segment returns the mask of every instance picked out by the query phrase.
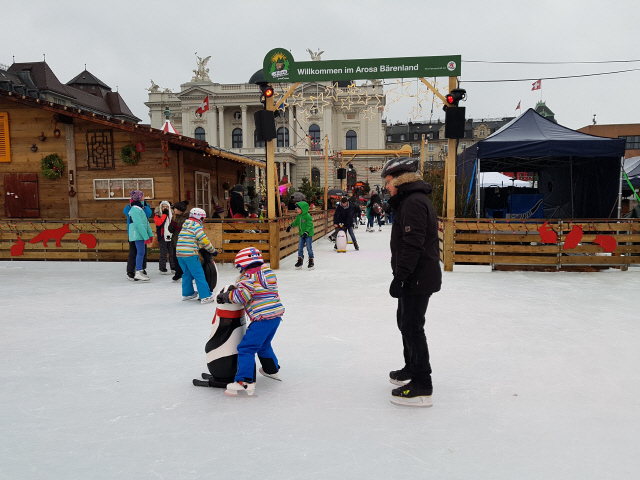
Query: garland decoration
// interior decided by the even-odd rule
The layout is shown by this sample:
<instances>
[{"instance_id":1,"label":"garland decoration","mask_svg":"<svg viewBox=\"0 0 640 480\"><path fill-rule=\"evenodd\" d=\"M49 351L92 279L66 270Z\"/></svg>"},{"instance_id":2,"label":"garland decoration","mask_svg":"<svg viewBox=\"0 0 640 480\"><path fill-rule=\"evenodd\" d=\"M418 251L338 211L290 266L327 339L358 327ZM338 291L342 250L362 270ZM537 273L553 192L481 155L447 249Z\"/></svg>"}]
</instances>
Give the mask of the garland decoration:
<instances>
[{"instance_id":1,"label":"garland decoration","mask_svg":"<svg viewBox=\"0 0 640 480\"><path fill-rule=\"evenodd\" d=\"M125 145L122 149L120 153L120 157L125 164L132 165L136 165L139 161L141 156L134 145L128 144L130 145Z\"/></svg>"},{"instance_id":2,"label":"garland decoration","mask_svg":"<svg viewBox=\"0 0 640 480\"><path fill-rule=\"evenodd\" d=\"M64 169L64 165L63 161L59 155L55 154L50 154L42 159L41 164L41 169L42 173L46 178L54 180L62 177Z\"/></svg>"}]
</instances>

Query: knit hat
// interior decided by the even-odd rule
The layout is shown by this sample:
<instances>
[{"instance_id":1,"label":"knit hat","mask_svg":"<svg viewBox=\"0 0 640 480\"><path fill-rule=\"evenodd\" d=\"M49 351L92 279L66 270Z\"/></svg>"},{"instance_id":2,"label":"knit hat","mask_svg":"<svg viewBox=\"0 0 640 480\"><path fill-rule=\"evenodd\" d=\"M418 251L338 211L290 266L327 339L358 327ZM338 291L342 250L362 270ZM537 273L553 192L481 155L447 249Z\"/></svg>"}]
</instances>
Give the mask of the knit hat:
<instances>
[{"instance_id":1,"label":"knit hat","mask_svg":"<svg viewBox=\"0 0 640 480\"><path fill-rule=\"evenodd\" d=\"M180 201L175 204L174 207L175 208L182 212L185 212L187 209L188 204L189 206L189 201L185 200L186 201Z\"/></svg>"},{"instance_id":2,"label":"knit hat","mask_svg":"<svg viewBox=\"0 0 640 480\"><path fill-rule=\"evenodd\" d=\"M129 192L132 201L141 201L144 196L144 194L142 191L138 190L133 190Z\"/></svg>"},{"instance_id":3,"label":"knit hat","mask_svg":"<svg viewBox=\"0 0 640 480\"><path fill-rule=\"evenodd\" d=\"M257 263L262 264L264 263L260 250L253 247L249 247L239 251L235 258L234 264L236 268L243 270L249 266Z\"/></svg>"},{"instance_id":4,"label":"knit hat","mask_svg":"<svg viewBox=\"0 0 640 480\"><path fill-rule=\"evenodd\" d=\"M207 216L206 212L202 209L198 208L192 208L190 212L189 216L196 219L201 220Z\"/></svg>"}]
</instances>

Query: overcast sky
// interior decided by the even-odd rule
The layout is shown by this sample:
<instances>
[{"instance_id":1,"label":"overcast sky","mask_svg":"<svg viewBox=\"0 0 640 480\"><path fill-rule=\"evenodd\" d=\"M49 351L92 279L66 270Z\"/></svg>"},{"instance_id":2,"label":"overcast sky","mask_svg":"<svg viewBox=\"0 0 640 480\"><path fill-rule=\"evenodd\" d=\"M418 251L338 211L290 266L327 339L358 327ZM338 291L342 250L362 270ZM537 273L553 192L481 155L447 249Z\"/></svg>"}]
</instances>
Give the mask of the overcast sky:
<instances>
[{"instance_id":1,"label":"overcast sky","mask_svg":"<svg viewBox=\"0 0 640 480\"><path fill-rule=\"evenodd\" d=\"M148 124L147 96L151 78L163 88L179 91L180 84L190 81L196 64L195 51L202 57L209 56L210 79L219 83L243 83L261 67L265 54L273 48L287 48L297 60L310 60L306 49L323 50L322 60L445 55L462 55L462 86L468 91L467 118L497 118L516 115L519 101L524 112L542 98L554 112L559 123L574 129L591 124L595 113L598 124L640 123L640 96L635 87L639 84L640 71L588 77L551 80L543 79L640 68L640 49L640 0L466 1L332 1L266 1L112 0L108 2L81 0L35 1L26 0L1 3L3 40L0 47L0 63L41 61L46 53L46 61L64 84L85 68L121 94L134 113ZM417 106L416 99L406 99L386 109L388 122L413 120L409 113ZM468 63L472 60L494 62L586 62L627 61L619 63L563 64L559 65ZM421 101L422 117L414 121L444 119L441 107L435 107L431 118L431 101ZM533 79L519 82L475 83L471 80L502 80L506 79ZM543 78L541 91L531 91L533 80ZM440 90L445 93L447 81L443 77ZM415 78L409 92L417 90Z\"/></svg>"}]
</instances>

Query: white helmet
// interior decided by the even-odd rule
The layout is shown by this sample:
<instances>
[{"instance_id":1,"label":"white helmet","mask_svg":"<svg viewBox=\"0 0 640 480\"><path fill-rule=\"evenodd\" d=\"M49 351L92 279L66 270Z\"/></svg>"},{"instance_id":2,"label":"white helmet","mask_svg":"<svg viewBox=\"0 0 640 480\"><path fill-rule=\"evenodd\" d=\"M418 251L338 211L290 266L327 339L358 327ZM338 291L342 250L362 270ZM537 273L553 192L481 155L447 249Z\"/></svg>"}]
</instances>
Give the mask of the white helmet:
<instances>
[{"instance_id":1,"label":"white helmet","mask_svg":"<svg viewBox=\"0 0 640 480\"><path fill-rule=\"evenodd\" d=\"M206 213L203 209L199 208L191 208L189 216L198 220L202 220L202 219L206 218L207 214Z\"/></svg>"}]
</instances>

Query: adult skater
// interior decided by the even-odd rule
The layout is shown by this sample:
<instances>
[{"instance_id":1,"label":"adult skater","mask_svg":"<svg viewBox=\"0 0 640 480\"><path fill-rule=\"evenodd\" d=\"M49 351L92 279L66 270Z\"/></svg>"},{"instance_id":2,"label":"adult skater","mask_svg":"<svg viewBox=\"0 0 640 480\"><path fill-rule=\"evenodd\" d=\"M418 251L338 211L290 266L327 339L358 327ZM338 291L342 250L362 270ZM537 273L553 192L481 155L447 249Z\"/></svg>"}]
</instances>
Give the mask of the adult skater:
<instances>
[{"instance_id":1,"label":"adult skater","mask_svg":"<svg viewBox=\"0 0 640 480\"><path fill-rule=\"evenodd\" d=\"M134 280L146 282L151 281L144 270L144 260L146 253L146 242L153 239L153 235L145 209L144 193L139 190L134 190L130 192L131 201L130 208L128 212L128 236L130 247L133 242L136 251Z\"/></svg>"},{"instance_id":2,"label":"adult skater","mask_svg":"<svg viewBox=\"0 0 640 480\"><path fill-rule=\"evenodd\" d=\"M368 219L366 232L374 232L374 219L377 219L378 227L381 232L381 220L380 216L382 212L382 203L380 197L377 193L372 193L369 202L367 203L366 210L367 219Z\"/></svg>"},{"instance_id":3,"label":"adult skater","mask_svg":"<svg viewBox=\"0 0 640 480\"><path fill-rule=\"evenodd\" d=\"M272 379L279 380L279 364L276 356L271 346L271 342L280 324L285 310L278 294L277 278L274 272L264 262L260 250L250 247L239 251L235 258L234 264L240 271L240 276L231 290L217 294L216 300L218 304L228 303L243 304L251 323L238 347L238 365L234 383L229 384L225 393L230 396L245 395L254 395L255 391L254 374L256 353L262 366L259 370L261 374Z\"/></svg>"},{"instance_id":4,"label":"adult skater","mask_svg":"<svg viewBox=\"0 0 640 480\"><path fill-rule=\"evenodd\" d=\"M245 207L244 198L244 188L241 184L236 184L233 188L230 194L228 205L229 213L229 218L245 218L248 216L248 212Z\"/></svg>"},{"instance_id":5,"label":"adult skater","mask_svg":"<svg viewBox=\"0 0 640 480\"><path fill-rule=\"evenodd\" d=\"M345 196L341 198L341 202L337 206L335 210L333 219L334 227L334 234L336 238L340 228L339 225L343 223L343 228L348 232L352 240L355 249L359 251L359 247L353 231L354 207L349 202L348 198ZM334 245L334 249L337 249L337 245Z\"/></svg>"},{"instance_id":6,"label":"adult skater","mask_svg":"<svg viewBox=\"0 0 640 480\"><path fill-rule=\"evenodd\" d=\"M440 290L442 277L440 265L437 220L435 210L428 196L432 189L430 185L422 180L418 170L418 160L410 157L402 157L389 160L384 166L381 174L385 181L386 188L391 195L390 204L394 212L390 243L393 278L389 291L391 296L398 299L397 322L403 341L404 366L399 370L390 372L390 383L400 386L392 391L392 403L416 406L432 406L431 397L433 389L428 345L424 329L426 312L431 294Z\"/></svg>"},{"instance_id":7,"label":"adult skater","mask_svg":"<svg viewBox=\"0 0 640 480\"><path fill-rule=\"evenodd\" d=\"M130 203L124 207L123 212L127 220L127 233L129 236L129 226L131 223L131 219L129 214L133 204L136 201L140 202L148 219L153 213L148 203L144 199L143 192L136 190L129 193L131 194ZM135 279L135 275L137 251L135 242L129 241L129 251L126 269L127 275L127 279L131 281L138 281L141 279ZM146 246L145 244L142 269L144 277L147 275L146 268L147 261Z\"/></svg>"}]
</instances>

